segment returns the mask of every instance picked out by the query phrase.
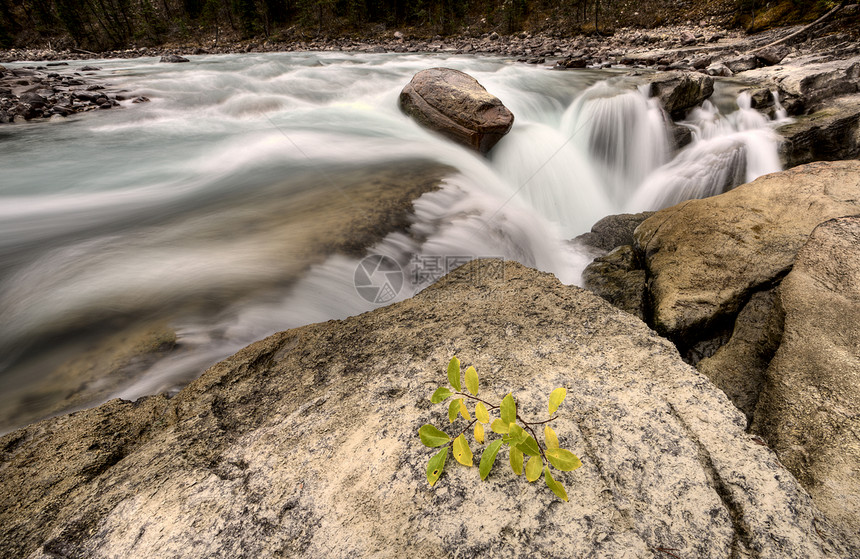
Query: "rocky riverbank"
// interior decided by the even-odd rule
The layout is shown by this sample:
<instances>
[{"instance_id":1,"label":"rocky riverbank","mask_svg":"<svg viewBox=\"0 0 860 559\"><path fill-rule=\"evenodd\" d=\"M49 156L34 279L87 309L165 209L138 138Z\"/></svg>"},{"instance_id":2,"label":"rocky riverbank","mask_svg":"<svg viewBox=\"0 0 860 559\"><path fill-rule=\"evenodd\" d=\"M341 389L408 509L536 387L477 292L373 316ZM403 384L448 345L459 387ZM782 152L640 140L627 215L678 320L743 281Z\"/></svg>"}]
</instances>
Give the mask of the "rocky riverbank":
<instances>
[{"instance_id":1,"label":"rocky riverbank","mask_svg":"<svg viewBox=\"0 0 860 559\"><path fill-rule=\"evenodd\" d=\"M586 287L624 309L637 314L660 333L675 341L685 358L721 388L746 415L752 431L773 447L782 461L812 495L818 506L850 532L860 521L860 484L854 473L860 465L860 445L857 441L860 361L857 286L860 282L856 262L860 261L860 160L829 163L814 163L764 177L716 197L691 201L651 214L610 218L591 235L580 240L594 244L608 229L619 246L589 266L584 275Z\"/></svg>"},{"instance_id":2,"label":"rocky riverbank","mask_svg":"<svg viewBox=\"0 0 860 559\"><path fill-rule=\"evenodd\" d=\"M121 101L129 100L132 104L148 101L145 97L130 98L101 80L98 76L101 68L89 65L71 65L67 62L55 62L41 65L18 68L7 68L0 65L0 124L26 121L37 119L64 118L73 114L95 110L104 110L118 107Z\"/></svg>"},{"instance_id":3,"label":"rocky riverbank","mask_svg":"<svg viewBox=\"0 0 860 559\"><path fill-rule=\"evenodd\" d=\"M587 286L623 311L580 288L563 286L553 277L510 262L478 261L459 269L412 299L353 318L302 327L259 341L213 367L172 399L160 394L132 402L115 400L95 408L42 421L0 437L0 555L34 558L144 556L317 557L390 556L631 557L857 557L860 553L858 409L858 268L860 240L860 162L815 163L765 177L710 199L689 201L659 212L605 219L582 242L608 253L586 271ZM537 415L552 387L566 386L569 396L553 426L566 446L582 458L583 468L557 477L568 487L569 504L500 466L482 483L475 470L451 464L435 488L426 483L424 468L432 452L419 443L416 430L424 423L444 424L445 406L431 406L429 396L444 379L444 366L454 353L479 370L485 391L499 397L513 391L524 413ZM837 102L849 111L858 91L860 62L850 46L833 59L795 47L764 71L758 58L730 72L756 86L761 109L770 87L797 98L792 146L815 146L813 131ZM676 49L692 66L663 76L664 108L679 115L687 108L667 103L700 96L675 95L694 74L704 97L714 60L699 61L708 38L695 50ZM626 64L670 68L666 58L639 59L633 52ZM392 215L400 220L412 194L393 203ZM839 129L856 138L856 119Z\"/></svg>"}]
</instances>

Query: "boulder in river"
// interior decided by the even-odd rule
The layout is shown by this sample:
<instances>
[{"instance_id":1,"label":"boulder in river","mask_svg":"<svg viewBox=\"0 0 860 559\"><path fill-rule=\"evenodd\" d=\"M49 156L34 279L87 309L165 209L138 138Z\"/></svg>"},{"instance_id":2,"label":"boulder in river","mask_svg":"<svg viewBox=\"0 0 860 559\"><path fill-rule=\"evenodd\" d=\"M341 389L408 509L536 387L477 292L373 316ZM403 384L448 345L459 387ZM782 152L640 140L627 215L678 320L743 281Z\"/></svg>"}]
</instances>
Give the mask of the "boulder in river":
<instances>
[{"instance_id":1,"label":"boulder in river","mask_svg":"<svg viewBox=\"0 0 860 559\"><path fill-rule=\"evenodd\" d=\"M185 57L173 54L167 54L162 56L159 62L166 63L180 63L189 62L189 59L185 58Z\"/></svg>"},{"instance_id":2,"label":"boulder in river","mask_svg":"<svg viewBox=\"0 0 860 559\"><path fill-rule=\"evenodd\" d=\"M657 74L650 79L652 96L657 97L666 112L676 119L683 118L687 110L699 105L713 93L713 78L697 72L672 71Z\"/></svg>"},{"instance_id":3,"label":"boulder in river","mask_svg":"<svg viewBox=\"0 0 860 559\"><path fill-rule=\"evenodd\" d=\"M454 141L469 147L481 153L487 153L511 128L515 116L497 98L489 93L472 77L460 71L447 68L433 68L418 72L400 94L400 105L403 111L425 127L438 132Z\"/></svg>"},{"instance_id":4,"label":"boulder in river","mask_svg":"<svg viewBox=\"0 0 860 559\"><path fill-rule=\"evenodd\" d=\"M820 558L856 556L857 551L819 509L772 452L744 431L745 419L712 383L680 360L673 346L636 319L583 290L563 285L554 277L510 262L486 260L469 263L409 300L346 320L311 325L270 336L216 365L172 399L157 395L133 403L116 400L94 409L46 420L0 438L0 555L40 559L52 557L297 557L418 557L603 558L673 556L717 559L733 556ZM428 484L424 468L435 451L421 445L416 431L429 422L456 434L466 423L448 424L446 404L430 404L429 395L446 380L446 363L455 354L479 371L482 395L494 402L512 391L525 418L546 416L546 400L553 387L567 387L567 397L552 423L562 446L581 456L583 467L555 477L567 487L568 503L560 501L542 482L532 484L511 472L504 449L486 481L451 458L435 487Z\"/></svg>"}]
</instances>

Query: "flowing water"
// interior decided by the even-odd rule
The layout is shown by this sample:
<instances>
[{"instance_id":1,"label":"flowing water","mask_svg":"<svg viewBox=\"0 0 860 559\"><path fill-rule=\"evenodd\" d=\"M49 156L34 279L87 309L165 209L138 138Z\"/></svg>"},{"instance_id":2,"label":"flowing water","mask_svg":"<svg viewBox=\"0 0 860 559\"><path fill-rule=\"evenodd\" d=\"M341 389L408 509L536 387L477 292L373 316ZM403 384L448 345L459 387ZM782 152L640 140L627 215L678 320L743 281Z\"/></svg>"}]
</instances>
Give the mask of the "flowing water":
<instances>
[{"instance_id":1,"label":"flowing water","mask_svg":"<svg viewBox=\"0 0 860 559\"><path fill-rule=\"evenodd\" d=\"M116 397L131 398L180 388L211 364L269 333L309 323L354 315L412 295L453 266L475 257L503 257L550 272L574 285L591 257L568 241L608 214L661 208L689 198L715 194L779 168L773 125L727 86L688 118L695 142L673 154L666 117L644 87L636 87L619 71L553 71L500 59L445 55L295 53L193 57L189 64L158 64L156 59L88 61L102 68L97 78L152 102L43 123L0 127L0 407L9 411L0 420L2 430L60 411ZM485 159L418 127L397 109L397 95L415 72L435 65L456 68L472 74L516 114L515 126ZM360 257L308 242L368 198L359 177L419 165L423 161L449 166L440 188L418 197L410 228L390 232L362 252L391 258L360 262ZM370 298L357 284L389 287Z\"/></svg>"}]
</instances>

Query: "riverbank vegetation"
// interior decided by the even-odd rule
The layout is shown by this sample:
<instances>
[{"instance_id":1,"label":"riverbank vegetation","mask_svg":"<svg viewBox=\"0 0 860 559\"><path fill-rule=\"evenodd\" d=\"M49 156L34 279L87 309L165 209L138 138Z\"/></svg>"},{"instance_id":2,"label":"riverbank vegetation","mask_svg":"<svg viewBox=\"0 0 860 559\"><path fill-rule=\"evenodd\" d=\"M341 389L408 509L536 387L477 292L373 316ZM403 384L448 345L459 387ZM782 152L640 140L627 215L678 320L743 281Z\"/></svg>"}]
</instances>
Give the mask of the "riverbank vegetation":
<instances>
[{"instance_id":1,"label":"riverbank vegetation","mask_svg":"<svg viewBox=\"0 0 860 559\"><path fill-rule=\"evenodd\" d=\"M0 48L76 48L96 51L137 46L155 46L173 43L198 43L205 46L237 40L286 41L335 36L368 39L389 37L396 32L422 37L457 34L482 35L488 33L542 32L567 36L582 33L611 34L614 28L627 26L648 27L677 23L704 21L708 23L757 31L773 26L811 21L839 2L834 0L690 0L679 2L664 0L565 0L558 2L547 0L0 0Z\"/></svg>"}]
</instances>

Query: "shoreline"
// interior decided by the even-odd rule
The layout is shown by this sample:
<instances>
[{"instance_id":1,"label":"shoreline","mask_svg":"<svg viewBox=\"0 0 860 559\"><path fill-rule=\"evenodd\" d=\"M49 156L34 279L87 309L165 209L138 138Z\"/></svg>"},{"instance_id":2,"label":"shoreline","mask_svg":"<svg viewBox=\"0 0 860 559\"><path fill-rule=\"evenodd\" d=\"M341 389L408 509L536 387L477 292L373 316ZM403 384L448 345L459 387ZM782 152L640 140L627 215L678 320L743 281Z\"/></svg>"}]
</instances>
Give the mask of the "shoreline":
<instances>
[{"instance_id":1,"label":"shoreline","mask_svg":"<svg viewBox=\"0 0 860 559\"><path fill-rule=\"evenodd\" d=\"M213 45L204 40L181 44L166 44L156 47L141 47L93 52L80 49L0 49L0 63L155 57L171 55L190 55L319 51L377 53L436 53L477 54L565 58L569 56L589 58L606 62L613 58L623 58L626 54L658 51L699 52L717 52L727 50L745 50L763 45L776 37L787 35L802 26L782 27L750 35L740 30L732 30L714 25L676 25L653 28L624 28L616 30L611 36L575 35L560 37L555 34L522 32L510 35L501 35L495 32L474 36L467 33L444 37L418 38L395 32L389 36L357 39L348 37L332 38L327 37L293 41L239 41Z\"/></svg>"}]
</instances>

